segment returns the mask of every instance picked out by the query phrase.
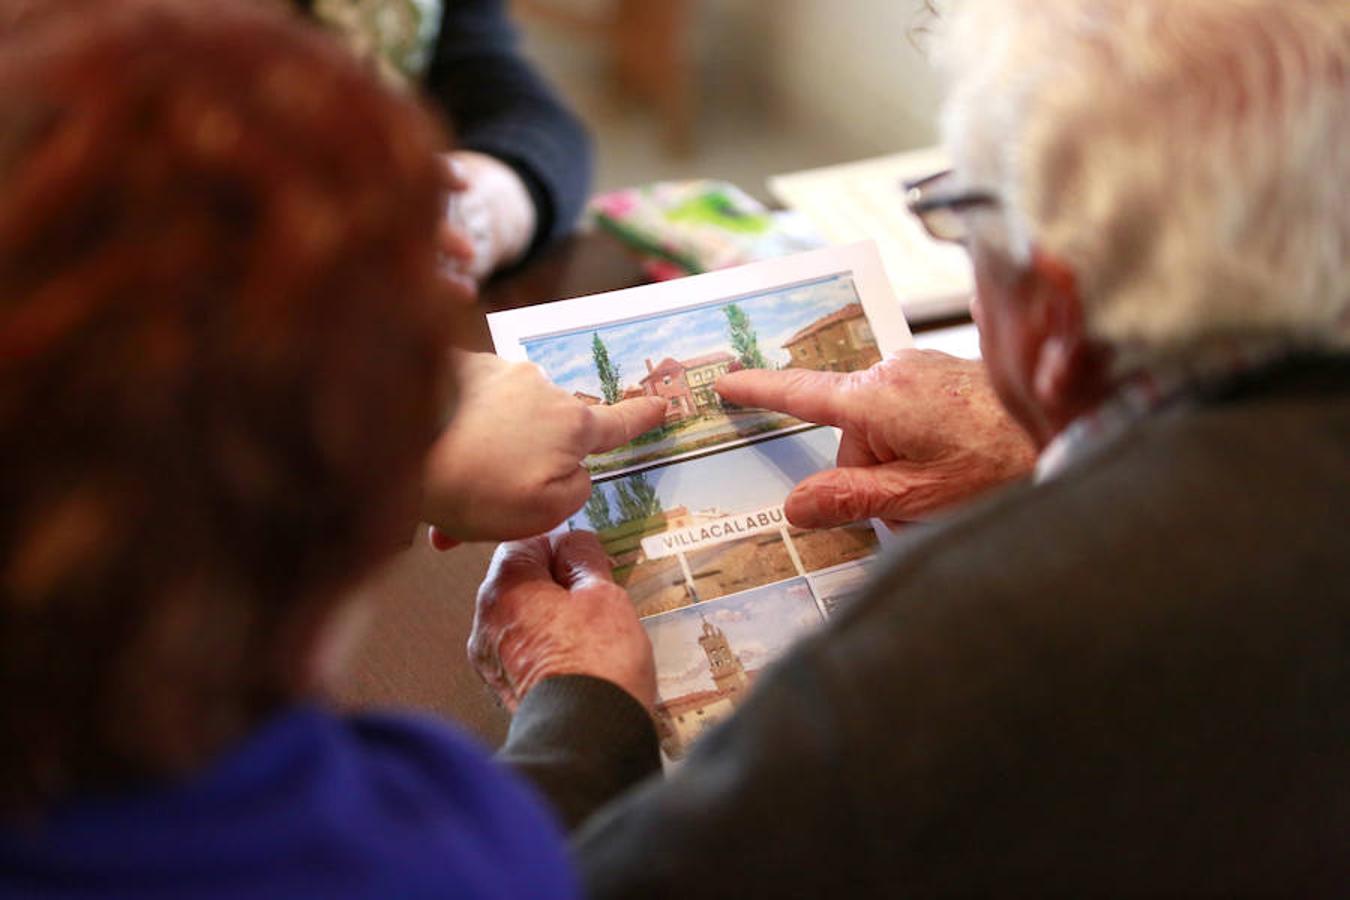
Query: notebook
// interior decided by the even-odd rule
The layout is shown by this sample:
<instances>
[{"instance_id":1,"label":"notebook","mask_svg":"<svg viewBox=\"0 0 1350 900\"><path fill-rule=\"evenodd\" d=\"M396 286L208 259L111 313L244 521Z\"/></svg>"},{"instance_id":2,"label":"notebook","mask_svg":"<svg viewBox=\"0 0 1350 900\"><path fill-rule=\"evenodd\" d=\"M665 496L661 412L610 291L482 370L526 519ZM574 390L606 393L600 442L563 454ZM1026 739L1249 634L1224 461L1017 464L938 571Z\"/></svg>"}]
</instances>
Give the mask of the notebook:
<instances>
[{"instance_id":1,"label":"notebook","mask_svg":"<svg viewBox=\"0 0 1350 900\"><path fill-rule=\"evenodd\" d=\"M890 282L910 322L920 322L964 312L973 289L973 277L969 260L962 248L932 240L906 208L903 183L947 168L947 161L942 149L932 148L769 177L768 188L782 204L805 215L831 243L844 244L871 239L878 247Z\"/></svg>"}]
</instances>

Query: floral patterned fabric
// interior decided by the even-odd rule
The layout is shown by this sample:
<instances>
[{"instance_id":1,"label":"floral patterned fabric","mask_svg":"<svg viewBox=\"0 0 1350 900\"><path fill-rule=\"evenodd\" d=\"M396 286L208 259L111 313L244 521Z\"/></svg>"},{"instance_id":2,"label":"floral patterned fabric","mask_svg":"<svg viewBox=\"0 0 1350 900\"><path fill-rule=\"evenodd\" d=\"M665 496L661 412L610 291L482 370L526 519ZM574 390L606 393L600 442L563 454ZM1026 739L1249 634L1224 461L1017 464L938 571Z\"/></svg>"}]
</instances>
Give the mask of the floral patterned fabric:
<instances>
[{"instance_id":1,"label":"floral patterned fabric","mask_svg":"<svg viewBox=\"0 0 1350 900\"><path fill-rule=\"evenodd\" d=\"M313 14L327 25L340 33L358 55L373 62L385 77L402 84L421 79L429 65L445 7L445 0L313 0Z\"/></svg>"}]
</instances>

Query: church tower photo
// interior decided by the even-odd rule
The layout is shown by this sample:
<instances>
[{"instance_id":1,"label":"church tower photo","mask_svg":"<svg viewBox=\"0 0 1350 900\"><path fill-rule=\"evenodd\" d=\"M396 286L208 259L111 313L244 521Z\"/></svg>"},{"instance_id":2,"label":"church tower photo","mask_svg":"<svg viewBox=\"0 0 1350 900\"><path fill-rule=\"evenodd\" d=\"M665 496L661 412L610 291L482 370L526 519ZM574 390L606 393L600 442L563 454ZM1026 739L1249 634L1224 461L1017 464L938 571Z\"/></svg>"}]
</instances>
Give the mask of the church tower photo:
<instances>
[{"instance_id":1,"label":"church tower photo","mask_svg":"<svg viewBox=\"0 0 1350 900\"><path fill-rule=\"evenodd\" d=\"M708 659L712 677L718 694L726 697L734 703L738 703L742 692L748 687L749 680L738 656L733 652L723 630L704 619L699 642Z\"/></svg>"}]
</instances>

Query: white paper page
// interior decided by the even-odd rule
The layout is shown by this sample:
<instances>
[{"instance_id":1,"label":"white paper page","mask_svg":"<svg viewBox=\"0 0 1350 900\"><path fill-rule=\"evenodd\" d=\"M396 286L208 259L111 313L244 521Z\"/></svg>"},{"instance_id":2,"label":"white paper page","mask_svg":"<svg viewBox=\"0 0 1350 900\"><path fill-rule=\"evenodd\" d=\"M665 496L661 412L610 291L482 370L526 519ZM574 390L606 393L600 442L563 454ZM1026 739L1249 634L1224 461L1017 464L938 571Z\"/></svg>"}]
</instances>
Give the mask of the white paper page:
<instances>
[{"instance_id":1,"label":"white paper page","mask_svg":"<svg viewBox=\"0 0 1350 900\"><path fill-rule=\"evenodd\" d=\"M864 368L914 342L871 242L812 251L669 281L490 314L486 319L499 357L539 363L551 380L589 402L601 402L603 389L589 342L600 333L621 374L621 387L632 395L642 392L654 368L731 354L720 311L730 304L755 306L752 322L765 352L764 367L830 368L837 371ZM791 425L763 416L752 422L740 417L731 434L702 433L697 440L684 440L684 455L695 456L726 445L752 443ZM836 359L821 359L822 352L834 352L813 340L787 347L801 333L835 314L862 307L845 329L831 328L831 334L851 343L861 336L871 345L866 355L850 354L845 346ZM592 475L611 476L681 456L623 448L609 459L587 458ZM718 370L715 366L688 374L692 386L684 403L690 416L702 409Z\"/></svg>"},{"instance_id":2,"label":"white paper page","mask_svg":"<svg viewBox=\"0 0 1350 900\"><path fill-rule=\"evenodd\" d=\"M959 325L920 332L914 338L914 345L920 349L932 349L969 360L977 360L981 358L978 328L973 322Z\"/></svg>"},{"instance_id":3,"label":"white paper page","mask_svg":"<svg viewBox=\"0 0 1350 900\"><path fill-rule=\"evenodd\" d=\"M937 172L947 167L947 158L941 149L934 148L770 177L767 186L783 204L806 215L832 244L869 240L876 242L894 290L910 321L922 321L962 311L973 290L973 277L969 261L962 248L932 240L906 207L902 182Z\"/></svg>"},{"instance_id":4,"label":"white paper page","mask_svg":"<svg viewBox=\"0 0 1350 900\"><path fill-rule=\"evenodd\" d=\"M797 284L840 275L850 276L883 358L912 344L911 332L873 241L825 248L678 279L487 314L488 324L496 353L505 359L529 360L526 343L580 329L647 320L669 313L781 290Z\"/></svg>"},{"instance_id":5,"label":"white paper page","mask_svg":"<svg viewBox=\"0 0 1350 900\"><path fill-rule=\"evenodd\" d=\"M701 732L733 711L771 660L856 594L890 532L875 520L808 532L790 527L783 511L786 495L803 479L832 467L840 438L837 430L789 420L758 431L765 411L726 407L708 394L717 374L751 352L732 338L754 330L763 364L855 370L911 344L909 331L872 244L858 244L805 253L673 281L488 315L490 329L500 356L536 362L552 380L590 402L608 402L621 391L655 393L671 401L661 437L615 451L639 454L622 460L589 458L594 484L591 499L563 528L594 530L613 562L613 576L628 592L654 647L658 682L657 722L666 764L674 766ZM605 387L597 343L619 375ZM687 416L677 400L694 407Z\"/></svg>"},{"instance_id":6,"label":"white paper page","mask_svg":"<svg viewBox=\"0 0 1350 900\"><path fill-rule=\"evenodd\" d=\"M619 387L633 395L653 392L671 398L673 416L682 422L709 408L707 401L717 401L710 385L721 370L714 358L730 362L733 353L722 312L731 303L752 309L751 322L759 338L765 367L860 369L913 343L905 318L891 290L873 244L865 243L807 252L704 274L590 296L489 314L488 323L496 351L502 358L533 361L554 381L588 402L601 402L604 388L591 345L599 334L619 371ZM755 419L737 414L737 421L679 438L682 447L637 449L627 447L605 458L589 457L587 463L595 477L614 477L626 471L760 439L800 423L776 423L766 414ZM665 365L673 376L653 390L650 376ZM829 346L822 346L818 337L799 335L815 327L826 328ZM691 389L676 397L682 376ZM675 371L700 360L686 376ZM830 326L830 318L843 315L847 320Z\"/></svg>"}]
</instances>

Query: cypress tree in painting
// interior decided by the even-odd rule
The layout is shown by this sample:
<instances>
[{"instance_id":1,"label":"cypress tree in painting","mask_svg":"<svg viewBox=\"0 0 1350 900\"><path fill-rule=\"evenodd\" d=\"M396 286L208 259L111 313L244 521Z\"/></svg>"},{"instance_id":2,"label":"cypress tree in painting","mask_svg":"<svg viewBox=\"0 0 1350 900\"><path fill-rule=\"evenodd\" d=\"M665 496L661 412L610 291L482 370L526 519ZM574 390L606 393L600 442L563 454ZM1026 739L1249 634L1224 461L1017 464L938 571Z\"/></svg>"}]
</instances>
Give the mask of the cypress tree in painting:
<instances>
[{"instance_id":1,"label":"cypress tree in painting","mask_svg":"<svg viewBox=\"0 0 1350 900\"><path fill-rule=\"evenodd\" d=\"M628 522L643 518L640 503L629 489L626 480L620 480L615 485L615 499L618 505L620 522Z\"/></svg>"},{"instance_id":2,"label":"cypress tree in painting","mask_svg":"<svg viewBox=\"0 0 1350 900\"><path fill-rule=\"evenodd\" d=\"M593 530L598 531L612 528L614 524L611 509L603 487L596 485L584 508L584 513Z\"/></svg>"},{"instance_id":3,"label":"cypress tree in painting","mask_svg":"<svg viewBox=\"0 0 1350 900\"><path fill-rule=\"evenodd\" d=\"M662 511L661 502L657 496L655 488L650 484L645 473L640 473L629 478L628 482L635 506L639 513L641 518L645 518L657 515Z\"/></svg>"},{"instance_id":4,"label":"cypress tree in painting","mask_svg":"<svg viewBox=\"0 0 1350 900\"><path fill-rule=\"evenodd\" d=\"M619 522L627 522L648 518L662 513L662 506L655 489L648 480L646 473L640 473L629 477L621 479L615 483L614 498L619 508Z\"/></svg>"},{"instance_id":5,"label":"cypress tree in painting","mask_svg":"<svg viewBox=\"0 0 1350 900\"><path fill-rule=\"evenodd\" d=\"M748 316L738 305L733 303L723 308L727 318L730 342L739 362L746 368L769 368L768 364L759 347L757 337Z\"/></svg>"},{"instance_id":6,"label":"cypress tree in painting","mask_svg":"<svg viewBox=\"0 0 1350 900\"><path fill-rule=\"evenodd\" d=\"M593 359L598 377L601 383L602 392L605 402L611 405L617 403L622 398L621 373L618 365L610 360L607 348L597 333L593 333L592 348Z\"/></svg>"}]
</instances>

